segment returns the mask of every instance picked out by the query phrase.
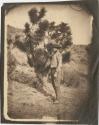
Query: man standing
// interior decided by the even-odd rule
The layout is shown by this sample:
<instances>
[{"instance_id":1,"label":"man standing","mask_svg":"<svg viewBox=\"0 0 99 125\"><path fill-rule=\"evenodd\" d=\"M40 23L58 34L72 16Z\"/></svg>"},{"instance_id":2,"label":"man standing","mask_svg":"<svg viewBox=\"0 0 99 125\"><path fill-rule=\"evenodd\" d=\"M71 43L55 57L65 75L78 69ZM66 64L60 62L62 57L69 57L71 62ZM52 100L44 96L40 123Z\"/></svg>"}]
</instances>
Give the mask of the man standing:
<instances>
[{"instance_id":1,"label":"man standing","mask_svg":"<svg viewBox=\"0 0 99 125\"><path fill-rule=\"evenodd\" d=\"M50 59L50 63L51 75L51 79L53 87L55 91L56 97L54 103L59 103L60 95L61 91L60 90L60 86L62 74L61 67L62 69L62 56L59 49L60 49L60 46L56 44L57 45L53 45L53 49L52 54Z\"/></svg>"}]
</instances>

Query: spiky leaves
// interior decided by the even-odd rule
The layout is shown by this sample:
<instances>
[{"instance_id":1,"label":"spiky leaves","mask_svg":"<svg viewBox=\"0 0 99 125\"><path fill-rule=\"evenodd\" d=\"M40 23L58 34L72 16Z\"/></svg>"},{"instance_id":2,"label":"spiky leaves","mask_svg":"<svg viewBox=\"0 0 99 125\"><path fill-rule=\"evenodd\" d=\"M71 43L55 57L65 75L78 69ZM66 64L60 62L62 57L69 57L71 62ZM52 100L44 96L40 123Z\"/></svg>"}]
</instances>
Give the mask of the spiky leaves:
<instances>
[{"instance_id":1,"label":"spiky leaves","mask_svg":"<svg viewBox=\"0 0 99 125\"><path fill-rule=\"evenodd\" d=\"M46 10L44 7L40 9L38 19L39 17L39 20L45 16Z\"/></svg>"},{"instance_id":2,"label":"spiky leaves","mask_svg":"<svg viewBox=\"0 0 99 125\"><path fill-rule=\"evenodd\" d=\"M25 27L24 33L26 34L30 32L30 24L29 23L25 23L24 27Z\"/></svg>"},{"instance_id":3,"label":"spiky leaves","mask_svg":"<svg viewBox=\"0 0 99 125\"><path fill-rule=\"evenodd\" d=\"M38 12L36 8L33 8L28 12L30 20L32 24L36 24L38 21Z\"/></svg>"},{"instance_id":4,"label":"spiky leaves","mask_svg":"<svg viewBox=\"0 0 99 125\"><path fill-rule=\"evenodd\" d=\"M41 21L38 25L38 29L36 30L34 35L36 40L40 42L41 41L44 39L45 33L48 29L49 27L49 22L46 20Z\"/></svg>"},{"instance_id":5,"label":"spiky leaves","mask_svg":"<svg viewBox=\"0 0 99 125\"><path fill-rule=\"evenodd\" d=\"M71 45L72 43L72 39L71 34L72 36L70 26L68 26L68 24L63 22L60 24L55 26L53 22L53 31L50 31L54 33L51 34L51 39L55 40L57 43L61 44L61 45L63 49L66 48L66 47Z\"/></svg>"},{"instance_id":6,"label":"spiky leaves","mask_svg":"<svg viewBox=\"0 0 99 125\"><path fill-rule=\"evenodd\" d=\"M32 24L36 24L44 17L46 12L45 8L41 8L39 12L36 8L32 8L28 13L30 20L30 21Z\"/></svg>"}]
</instances>

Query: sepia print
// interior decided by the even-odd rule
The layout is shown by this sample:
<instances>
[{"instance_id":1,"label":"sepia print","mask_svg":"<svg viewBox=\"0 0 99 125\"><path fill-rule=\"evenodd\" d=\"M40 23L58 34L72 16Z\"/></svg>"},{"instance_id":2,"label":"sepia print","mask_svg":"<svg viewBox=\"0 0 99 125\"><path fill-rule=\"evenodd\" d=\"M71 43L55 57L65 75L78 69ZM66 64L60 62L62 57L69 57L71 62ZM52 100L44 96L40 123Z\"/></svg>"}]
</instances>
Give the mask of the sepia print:
<instances>
[{"instance_id":1,"label":"sepia print","mask_svg":"<svg viewBox=\"0 0 99 125\"><path fill-rule=\"evenodd\" d=\"M14 4L8 4L5 10L5 22L4 29L5 33L4 42L4 100L4 106L3 111L5 119L11 121L28 121L62 122L74 122L79 123L83 114L85 110L88 105L88 101L91 95L90 94L91 87L90 82L89 66L91 61L91 52L90 52L92 36L93 36L93 29L92 25L93 19L93 15L85 8L78 2L78 4L70 3L53 3L48 3Z\"/></svg>"}]
</instances>

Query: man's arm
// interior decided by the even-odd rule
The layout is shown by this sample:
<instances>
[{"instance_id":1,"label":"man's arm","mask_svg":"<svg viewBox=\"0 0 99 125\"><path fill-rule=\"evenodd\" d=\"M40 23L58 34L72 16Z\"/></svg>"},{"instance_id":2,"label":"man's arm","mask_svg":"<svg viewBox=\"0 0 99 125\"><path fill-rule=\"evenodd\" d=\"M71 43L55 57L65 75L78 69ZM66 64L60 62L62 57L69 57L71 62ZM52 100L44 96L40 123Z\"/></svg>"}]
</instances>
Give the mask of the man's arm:
<instances>
[{"instance_id":1,"label":"man's arm","mask_svg":"<svg viewBox=\"0 0 99 125\"><path fill-rule=\"evenodd\" d=\"M57 66L57 70L61 70L60 69L62 66L62 57L61 53L58 53L57 56L57 61L58 65Z\"/></svg>"}]
</instances>

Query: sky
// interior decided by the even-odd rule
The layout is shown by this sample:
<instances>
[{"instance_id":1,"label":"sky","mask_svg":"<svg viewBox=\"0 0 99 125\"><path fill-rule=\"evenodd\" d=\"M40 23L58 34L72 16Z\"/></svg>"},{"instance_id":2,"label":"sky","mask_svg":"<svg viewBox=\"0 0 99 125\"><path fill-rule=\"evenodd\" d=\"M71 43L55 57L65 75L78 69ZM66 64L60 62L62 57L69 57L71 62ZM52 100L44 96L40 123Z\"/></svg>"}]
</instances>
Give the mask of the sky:
<instances>
[{"instance_id":1,"label":"sky","mask_svg":"<svg viewBox=\"0 0 99 125\"><path fill-rule=\"evenodd\" d=\"M68 23L71 28L72 35L73 41L71 41L75 44L89 44L91 42L92 32L92 16L87 13L87 12L82 9L81 10L77 6L71 5L73 6L68 5L64 5L46 4L26 4L17 7L13 9L6 15L5 20L5 25L9 25L8 24L17 28L22 28L23 30L25 22L30 22L29 19L28 12L30 9L35 7L36 8L39 10L40 8L45 7L47 11L45 16L44 18L50 21L55 21L57 25L58 24L62 22ZM79 9L80 11L76 11Z\"/></svg>"}]
</instances>

